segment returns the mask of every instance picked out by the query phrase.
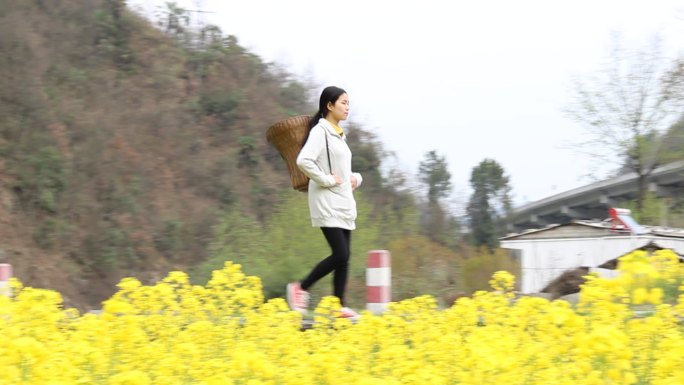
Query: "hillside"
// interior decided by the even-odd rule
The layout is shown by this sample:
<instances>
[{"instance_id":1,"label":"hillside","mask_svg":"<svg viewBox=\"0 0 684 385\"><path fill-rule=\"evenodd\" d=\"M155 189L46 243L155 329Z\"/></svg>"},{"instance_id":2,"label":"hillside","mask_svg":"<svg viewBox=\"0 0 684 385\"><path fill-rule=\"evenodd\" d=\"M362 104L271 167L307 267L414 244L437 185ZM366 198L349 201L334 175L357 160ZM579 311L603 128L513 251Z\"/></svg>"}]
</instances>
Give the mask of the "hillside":
<instances>
[{"instance_id":1,"label":"hillside","mask_svg":"<svg viewBox=\"0 0 684 385\"><path fill-rule=\"evenodd\" d=\"M184 268L206 257L206 245L221 207L237 203L262 216L288 182L280 157L263 142L263 132L274 121L305 110L307 100L304 88L242 48L233 37L208 36L201 50L191 51L125 8L123 1L58 0L54 1L0 2L0 255L15 266L16 273L26 284L54 288L62 292L68 304L94 306L113 291L113 285L121 276L133 274L147 280L158 279L171 268Z\"/></svg>"}]
</instances>

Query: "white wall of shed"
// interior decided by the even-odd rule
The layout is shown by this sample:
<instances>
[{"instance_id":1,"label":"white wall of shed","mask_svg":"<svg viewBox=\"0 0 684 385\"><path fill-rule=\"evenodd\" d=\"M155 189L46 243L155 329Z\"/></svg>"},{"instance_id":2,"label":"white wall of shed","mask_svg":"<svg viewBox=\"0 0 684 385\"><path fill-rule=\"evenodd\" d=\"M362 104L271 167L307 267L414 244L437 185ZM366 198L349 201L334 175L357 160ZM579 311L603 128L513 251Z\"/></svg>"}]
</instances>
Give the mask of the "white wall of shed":
<instances>
[{"instance_id":1,"label":"white wall of shed","mask_svg":"<svg viewBox=\"0 0 684 385\"><path fill-rule=\"evenodd\" d=\"M664 238L647 235L639 236L618 236L590 238L543 239L525 240L511 240L501 241L501 247L521 250L521 292L526 293L535 293L540 291L551 281L567 270L582 266L589 267L594 267L625 254L633 250L644 246L650 242L655 242L658 246L671 249L680 254L684 254L684 239L678 238Z\"/></svg>"}]
</instances>

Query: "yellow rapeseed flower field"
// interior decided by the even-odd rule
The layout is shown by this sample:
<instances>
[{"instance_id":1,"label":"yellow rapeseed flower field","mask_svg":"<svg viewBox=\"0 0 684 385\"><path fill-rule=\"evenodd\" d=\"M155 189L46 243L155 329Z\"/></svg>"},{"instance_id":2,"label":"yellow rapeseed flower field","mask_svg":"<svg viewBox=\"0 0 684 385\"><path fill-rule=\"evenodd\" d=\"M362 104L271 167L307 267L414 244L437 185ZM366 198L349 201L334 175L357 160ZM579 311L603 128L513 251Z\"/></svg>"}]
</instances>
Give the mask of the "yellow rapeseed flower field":
<instances>
[{"instance_id":1,"label":"yellow rapeseed flower field","mask_svg":"<svg viewBox=\"0 0 684 385\"><path fill-rule=\"evenodd\" d=\"M515 295L513 276L506 272L495 272L490 282L493 291L475 293L472 297L460 299L449 309L438 309L434 297L424 296L392 304L386 313L378 317L365 312L356 323L333 316L340 306L335 297L326 297L317 305L314 327L302 332L300 314L289 310L283 299L264 300L260 279L244 275L239 265L227 262L204 287L190 284L187 274L175 271L153 286L145 286L132 277L119 282L119 292L103 303L103 314L79 314L73 309L62 309L59 293L24 286L14 280L12 297L0 296L0 384L64 385L69 384L148 385L366 384L571 385L618 384L684 385L684 337L681 320L684 315L683 271L676 254L663 249L651 257L639 251L622 258L619 265L622 274L613 279L591 277L583 287L578 304Z\"/></svg>"}]
</instances>

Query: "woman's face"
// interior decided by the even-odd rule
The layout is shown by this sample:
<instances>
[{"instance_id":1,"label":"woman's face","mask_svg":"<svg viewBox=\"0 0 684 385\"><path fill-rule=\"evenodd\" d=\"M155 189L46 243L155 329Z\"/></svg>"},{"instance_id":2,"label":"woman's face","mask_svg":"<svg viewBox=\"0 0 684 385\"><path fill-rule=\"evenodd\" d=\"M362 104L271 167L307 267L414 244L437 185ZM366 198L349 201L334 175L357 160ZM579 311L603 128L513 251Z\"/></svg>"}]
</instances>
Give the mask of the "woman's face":
<instances>
[{"instance_id":1,"label":"woman's face","mask_svg":"<svg viewBox=\"0 0 684 385\"><path fill-rule=\"evenodd\" d=\"M344 120L348 117L349 111L349 99L347 94L343 93L336 101L334 105L332 103L328 103L328 113L332 115L335 120L340 121Z\"/></svg>"}]
</instances>

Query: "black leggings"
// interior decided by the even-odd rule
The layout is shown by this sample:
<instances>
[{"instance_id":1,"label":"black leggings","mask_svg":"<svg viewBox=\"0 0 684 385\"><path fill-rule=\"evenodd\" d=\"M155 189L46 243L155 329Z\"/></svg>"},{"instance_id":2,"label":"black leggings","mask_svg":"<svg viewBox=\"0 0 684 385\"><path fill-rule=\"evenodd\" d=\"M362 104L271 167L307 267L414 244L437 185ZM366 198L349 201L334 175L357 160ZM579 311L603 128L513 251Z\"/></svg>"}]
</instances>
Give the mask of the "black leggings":
<instances>
[{"instance_id":1,"label":"black leggings","mask_svg":"<svg viewBox=\"0 0 684 385\"><path fill-rule=\"evenodd\" d=\"M326 227L320 227L332 251L332 254L318 263L304 280L300 283L302 289L307 290L321 278L334 271L333 280L333 285L334 295L339 298L340 302L344 307L344 295L346 286L349 267L350 249L351 231L346 229Z\"/></svg>"}]
</instances>

